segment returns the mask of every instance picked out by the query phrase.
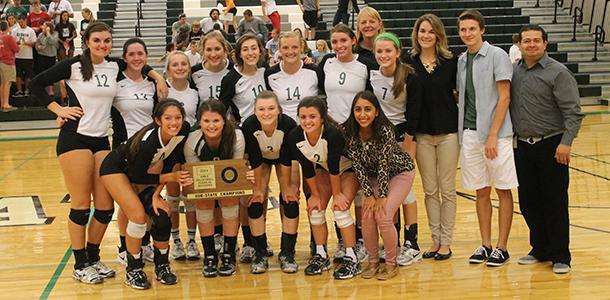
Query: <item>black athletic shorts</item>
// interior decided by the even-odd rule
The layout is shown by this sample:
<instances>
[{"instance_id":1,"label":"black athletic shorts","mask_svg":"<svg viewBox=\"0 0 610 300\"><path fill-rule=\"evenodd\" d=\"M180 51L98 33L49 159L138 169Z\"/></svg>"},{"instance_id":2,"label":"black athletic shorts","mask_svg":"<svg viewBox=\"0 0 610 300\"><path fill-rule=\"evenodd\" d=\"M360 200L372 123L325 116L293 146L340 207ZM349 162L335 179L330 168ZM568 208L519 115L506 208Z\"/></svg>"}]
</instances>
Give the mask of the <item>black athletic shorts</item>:
<instances>
[{"instance_id":1,"label":"black athletic shorts","mask_svg":"<svg viewBox=\"0 0 610 300\"><path fill-rule=\"evenodd\" d=\"M16 59L15 63L16 67L16 75L18 78L25 79L31 79L33 74L33 59Z\"/></svg>"},{"instance_id":2,"label":"black athletic shorts","mask_svg":"<svg viewBox=\"0 0 610 300\"><path fill-rule=\"evenodd\" d=\"M236 18L237 14L237 9L238 8L234 7L232 8L227 11L228 13L232 13L234 17L235 16Z\"/></svg>"},{"instance_id":3,"label":"black athletic shorts","mask_svg":"<svg viewBox=\"0 0 610 300\"><path fill-rule=\"evenodd\" d=\"M316 28L318 20L317 11L304 11L303 14L303 19L308 28Z\"/></svg>"},{"instance_id":4,"label":"black athletic shorts","mask_svg":"<svg viewBox=\"0 0 610 300\"><path fill-rule=\"evenodd\" d=\"M62 129L59 134L56 148L56 152L58 156L62 154L73 150L86 149L90 150L94 154L99 151L110 150L110 146L109 142L108 137L93 137L87 136L71 131Z\"/></svg>"},{"instance_id":5,"label":"black athletic shorts","mask_svg":"<svg viewBox=\"0 0 610 300\"><path fill-rule=\"evenodd\" d=\"M121 174L119 173L127 174L127 163L126 161L119 151L113 150L106 156L100 168L100 176L108 175L113 174Z\"/></svg>"}]
</instances>

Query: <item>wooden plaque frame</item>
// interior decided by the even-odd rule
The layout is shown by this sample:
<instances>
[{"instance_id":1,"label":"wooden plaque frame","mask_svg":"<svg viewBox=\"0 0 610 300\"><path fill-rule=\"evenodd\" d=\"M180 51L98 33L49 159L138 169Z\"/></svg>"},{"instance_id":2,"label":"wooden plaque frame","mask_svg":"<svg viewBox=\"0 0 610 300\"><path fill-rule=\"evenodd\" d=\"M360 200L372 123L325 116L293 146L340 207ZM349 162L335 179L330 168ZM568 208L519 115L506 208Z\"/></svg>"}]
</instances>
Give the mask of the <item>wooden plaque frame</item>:
<instances>
[{"instance_id":1,"label":"wooden plaque frame","mask_svg":"<svg viewBox=\"0 0 610 300\"><path fill-rule=\"evenodd\" d=\"M186 187L187 198L193 200L209 200L230 197L235 197L251 195L253 192L252 183L246 179L246 173L249 169L247 160L241 159L231 159L229 160L205 161L206 162L188 163L183 165L182 169L189 172L194 181L193 185Z\"/></svg>"}]
</instances>

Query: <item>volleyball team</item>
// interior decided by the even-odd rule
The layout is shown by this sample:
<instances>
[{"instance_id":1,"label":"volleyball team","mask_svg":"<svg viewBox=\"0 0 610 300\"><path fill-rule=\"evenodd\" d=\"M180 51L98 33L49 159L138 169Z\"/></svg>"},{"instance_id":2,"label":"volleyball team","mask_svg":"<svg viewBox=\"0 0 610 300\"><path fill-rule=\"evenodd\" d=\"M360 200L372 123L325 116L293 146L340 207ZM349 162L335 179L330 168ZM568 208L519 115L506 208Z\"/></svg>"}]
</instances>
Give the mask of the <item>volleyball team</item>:
<instances>
[{"instance_id":1,"label":"volleyball team","mask_svg":"<svg viewBox=\"0 0 610 300\"><path fill-rule=\"evenodd\" d=\"M121 58L108 57L112 46L111 28L102 23L90 24L83 37L87 47L80 56L64 60L32 80L32 93L47 103L61 127L56 149L66 186L72 198L68 229L75 259L73 278L84 283L101 283L116 273L99 259L100 245L117 203L120 236L119 259L126 267L126 284L138 290L151 287L144 269L145 261L154 263L154 278L163 284L176 284L179 278L170 268L170 254L175 259L203 259L202 276L209 277L235 275L238 262L249 263L252 274L267 272L273 251L266 237L266 216L272 168L278 178L281 225L282 232L278 260L282 272L295 273L300 267L294 255L301 207L306 207L310 236L310 258L303 268L306 275L321 274L337 263L332 276L337 279L361 278L391 279L397 275L400 267L423 259L445 260L450 258L456 211L455 175L460 157L463 188L477 190L477 212L482 242L468 261L501 267L508 259L507 244L512 215L512 191L517 185L511 138L507 138L511 120L507 115L512 67L506 52L483 41L484 18L477 10L467 10L458 17L457 26L469 53L451 54L442 22L433 14L422 15L413 26L411 51L403 54L399 37L385 30L377 10L367 6L357 16L357 33L341 23L331 30L332 51L318 66L303 58L303 38L293 32L282 33L278 41L282 62L270 67L265 65L264 47L255 35L246 34L237 41L233 59L226 40L220 33L212 32L201 38L202 62L191 68L187 55L175 51L168 56L164 77L147 65L147 47L140 38L126 40ZM186 200L194 179L180 167L183 163L246 158L252 170L245 174L252 182L253 196L215 199ZM412 188L417 163L425 194L425 204L432 241L428 249L422 252L418 243L417 206ZM493 185L500 199L499 236L496 248L491 244L491 207L489 194ZM60 106L45 93L45 87L64 79L68 90L69 106ZM331 259L327 214L332 213L338 244ZM186 249L180 239L180 202L185 207L188 236ZM473 68L471 55L485 50L490 66ZM240 227L245 241L240 250L236 243ZM201 256L196 240L197 229L203 250ZM111 148L108 133L111 119L113 132ZM92 194L94 209L89 209Z\"/></svg>"}]
</instances>

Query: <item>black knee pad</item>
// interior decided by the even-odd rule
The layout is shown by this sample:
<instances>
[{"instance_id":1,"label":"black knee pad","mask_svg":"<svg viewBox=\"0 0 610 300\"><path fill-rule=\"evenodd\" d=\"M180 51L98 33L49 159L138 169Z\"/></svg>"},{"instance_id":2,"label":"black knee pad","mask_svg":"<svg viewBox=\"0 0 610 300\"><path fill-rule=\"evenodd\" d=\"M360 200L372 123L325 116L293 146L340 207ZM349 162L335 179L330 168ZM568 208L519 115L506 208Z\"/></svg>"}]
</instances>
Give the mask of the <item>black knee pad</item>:
<instances>
[{"instance_id":1,"label":"black knee pad","mask_svg":"<svg viewBox=\"0 0 610 300\"><path fill-rule=\"evenodd\" d=\"M290 201L288 202L284 202L283 206L284 208L284 216L285 216L290 219L296 219L299 215L299 206L298 202Z\"/></svg>"},{"instance_id":2,"label":"black knee pad","mask_svg":"<svg viewBox=\"0 0 610 300\"><path fill-rule=\"evenodd\" d=\"M99 223L106 224L110 223L110 220L111 222L114 211L114 209L108 210L97 210L97 208L94 212L93 216Z\"/></svg>"},{"instance_id":3,"label":"black knee pad","mask_svg":"<svg viewBox=\"0 0 610 300\"><path fill-rule=\"evenodd\" d=\"M248 208L248 217L253 219L257 219L261 217L263 214L263 210L264 208L262 203L257 203L252 203Z\"/></svg>"},{"instance_id":4,"label":"black knee pad","mask_svg":"<svg viewBox=\"0 0 610 300\"><path fill-rule=\"evenodd\" d=\"M162 209L158 209L159 215L153 214L149 215L153 223L150 231L151 235L155 241L168 241L170 237L171 227L171 220L168 214Z\"/></svg>"},{"instance_id":5,"label":"black knee pad","mask_svg":"<svg viewBox=\"0 0 610 300\"><path fill-rule=\"evenodd\" d=\"M80 209L82 210L76 209L71 209L70 211L69 218L71 221L81 226L85 226L88 222L90 214L90 209Z\"/></svg>"}]
</instances>

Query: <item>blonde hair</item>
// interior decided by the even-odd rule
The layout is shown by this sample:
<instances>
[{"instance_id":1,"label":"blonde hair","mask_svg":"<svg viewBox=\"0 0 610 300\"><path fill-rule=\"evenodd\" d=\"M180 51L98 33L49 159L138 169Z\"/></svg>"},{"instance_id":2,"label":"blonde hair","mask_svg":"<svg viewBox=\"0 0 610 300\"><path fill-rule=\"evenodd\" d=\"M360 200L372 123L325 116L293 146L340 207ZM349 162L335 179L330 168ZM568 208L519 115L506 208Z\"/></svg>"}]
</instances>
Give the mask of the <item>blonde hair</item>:
<instances>
[{"instance_id":1,"label":"blonde hair","mask_svg":"<svg viewBox=\"0 0 610 300\"><path fill-rule=\"evenodd\" d=\"M422 23L425 21L429 23L433 30L436 37L436 44L435 46L437 55L445 59L449 59L453 57L453 55L448 49L448 43L446 34L444 26L440 19L436 15L432 14L426 14L419 17L416 21L413 28L411 36L412 46L411 53L411 57L414 57L420 54L422 50L419 44L418 39L418 32Z\"/></svg>"},{"instance_id":2,"label":"blonde hair","mask_svg":"<svg viewBox=\"0 0 610 300\"><path fill-rule=\"evenodd\" d=\"M96 21L95 17L92 12L89 8L86 7L81 10L81 13L86 13L88 14L90 19L89 20L90 24L91 23L97 22Z\"/></svg>"},{"instance_id":3,"label":"blonde hair","mask_svg":"<svg viewBox=\"0 0 610 300\"><path fill-rule=\"evenodd\" d=\"M200 45L200 49L199 49L202 55L204 51L206 42L209 40L214 39L218 41L222 46L225 51L225 53L228 57L229 53L229 48L228 43L220 32L216 31L211 31L206 34L201 38Z\"/></svg>"},{"instance_id":4,"label":"blonde hair","mask_svg":"<svg viewBox=\"0 0 610 300\"><path fill-rule=\"evenodd\" d=\"M303 37L296 32L294 31L288 31L280 34L279 38L279 42L278 44L281 48L282 40L285 39L292 38L296 38L302 46Z\"/></svg>"},{"instance_id":5,"label":"blonde hair","mask_svg":"<svg viewBox=\"0 0 610 300\"><path fill-rule=\"evenodd\" d=\"M369 6L362 8L356 19L356 24L358 25L362 16L367 16L377 20L379 22L380 26L378 30L378 34L385 31L384 25L380 15L378 11L375 9ZM363 40L364 36L363 38L360 28L358 26L356 33L356 42L358 43Z\"/></svg>"},{"instance_id":6,"label":"blonde hair","mask_svg":"<svg viewBox=\"0 0 610 300\"><path fill-rule=\"evenodd\" d=\"M324 50L325 52L329 52L329 48L328 44L325 40L321 39L320 39L316 41L316 47L317 49L317 44L321 41L324 46Z\"/></svg>"},{"instance_id":7,"label":"blonde hair","mask_svg":"<svg viewBox=\"0 0 610 300\"><path fill-rule=\"evenodd\" d=\"M414 69L409 65L402 62L400 58L400 54L401 48L389 37L379 36L375 41L373 50L374 52L378 42L382 40L386 41L390 41L396 50L398 51L399 55L396 59L396 67L393 76L394 79L393 82L392 92L395 98L399 97L401 93L406 92L405 84L406 80L409 75L414 73ZM389 32L386 34L391 34L399 38L396 34Z\"/></svg>"},{"instance_id":8,"label":"blonde hair","mask_svg":"<svg viewBox=\"0 0 610 300\"><path fill-rule=\"evenodd\" d=\"M165 71L166 79L171 82L173 81L173 77L170 74L169 69L172 61L175 57L179 56L183 57L186 61L188 66L189 72L188 78L190 78L190 75L191 69L188 56L183 52L178 50L174 50L174 51L170 53L167 57L167 63L165 67Z\"/></svg>"}]
</instances>

